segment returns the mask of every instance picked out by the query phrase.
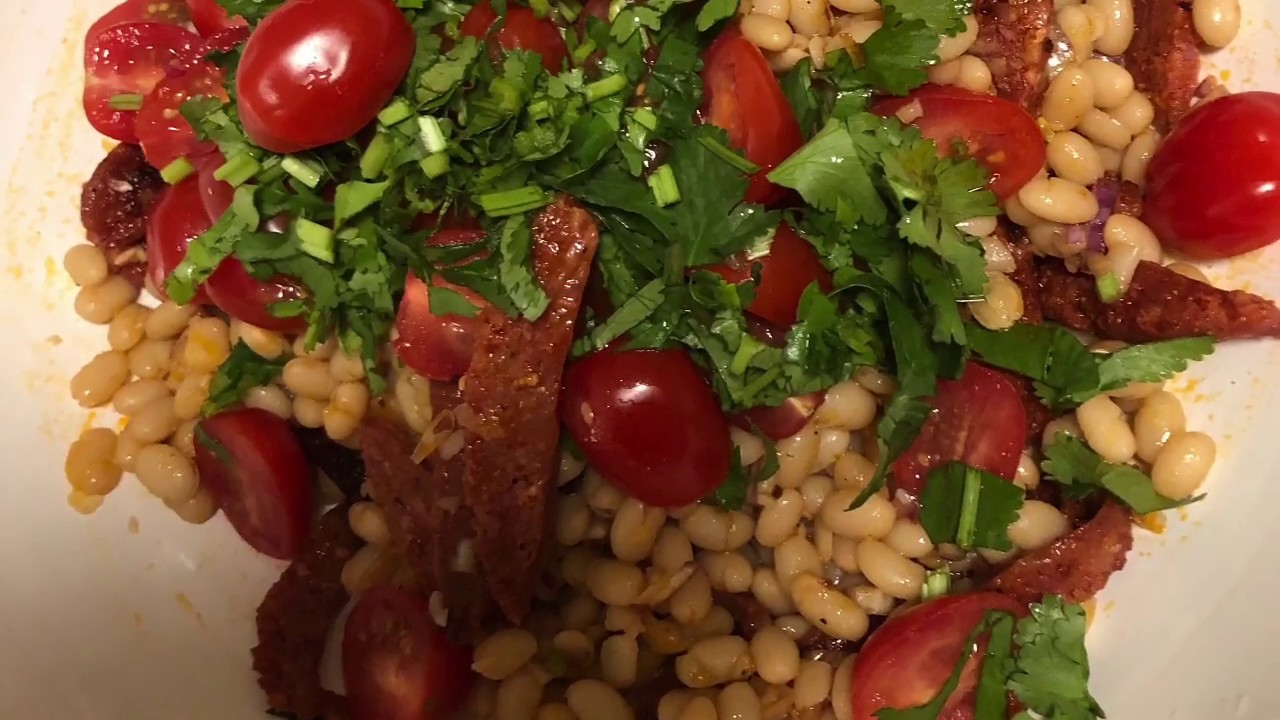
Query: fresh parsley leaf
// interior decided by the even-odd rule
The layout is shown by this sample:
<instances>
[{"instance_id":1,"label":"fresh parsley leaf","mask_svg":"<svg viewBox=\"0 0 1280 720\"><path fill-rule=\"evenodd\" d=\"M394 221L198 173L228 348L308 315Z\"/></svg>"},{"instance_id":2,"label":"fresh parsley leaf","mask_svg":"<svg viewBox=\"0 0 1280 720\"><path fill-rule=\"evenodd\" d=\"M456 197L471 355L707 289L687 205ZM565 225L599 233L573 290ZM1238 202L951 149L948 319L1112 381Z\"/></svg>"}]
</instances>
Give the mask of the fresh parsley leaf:
<instances>
[{"instance_id":1,"label":"fresh parsley leaf","mask_svg":"<svg viewBox=\"0 0 1280 720\"><path fill-rule=\"evenodd\" d=\"M834 213L846 228L861 222L880 224L887 220L887 208L876 187L873 175L876 171L878 144L870 134L854 131L844 123L831 121L812 139L769 173L769 181L797 190L809 206Z\"/></svg>"},{"instance_id":2,"label":"fresh parsley leaf","mask_svg":"<svg viewBox=\"0 0 1280 720\"><path fill-rule=\"evenodd\" d=\"M874 716L880 720L938 720L948 700L957 689L963 672L974 654L978 638L990 629L992 618L990 614L982 619L970 632L961 646L963 652L947 679L934 698L924 705L906 709L884 708L877 711Z\"/></svg>"},{"instance_id":3,"label":"fresh parsley leaf","mask_svg":"<svg viewBox=\"0 0 1280 720\"><path fill-rule=\"evenodd\" d=\"M500 257L499 278L503 286L522 317L531 321L539 318L549 305L550 299L534 277L531 265L532 231L529 217L525 215L509 217L501 226L498 249Z\"/></svg>"},{"instance_id":4,"label":"fresh parsley leaf","mask_svg":"<svg viewBox=\"0 0 1280 720\"><path fill-rule=\"evenodd\" d=\"M655 278L629 298L604 322L594 328L588 335L581 337L574 343L573 352L575 356L586 354L603 348L638 325L651 315L665 300L665 282Z\"/></svg>"},{"instance_id":5,"label":"fresh parsley leaf","mask_svg":"<svg viewBox=\"0 0 1280 720\"><path fill-rule=\"evenodd\" d=\"M738 8L738 0L708 0L699 11L696 20L698 32L705 32L722 20L733 16Z\"/></svg>"},{"instance_id":6,"label":"fresh parsley leaf","mask_svg":"<svg viewBox=\"0 0 1280 720\"><path fill-rule=\"evenodd\" d=\"M740 448L735 446L732 453L730 471L727 477L708 498L711 503L725 510L739 510L745 505L750 489L759 483L773 476L779 468L779 458L775 443L765 438L765 453L754 469L743 466Z\"/></svg>"},{"instance_id":7,"label":"fresh parsley leaf","mask_svg":"<svg viewBox=\"0 0 1280 720\"><path fill-rule=\"evenodd\" d=\"M821 108L821 104L812 82L812 61L806 56L780 78L779 83L800 127L803 137L810 137L818 130Z\"/></svg>"},{"instance_id":8,"label":"fresh parsley leaf","mask_svg":"<svg viewBox=\"0 0 1280 720\"><path fill-rule=\"evenodd\" d=\"M415 94L419 109L430 111L445 104L462 85L464 80L480 55L481 44L473 37L463 37L447 52L442 54L436 53L431 56L432 62L429 66L417 68L418 73Z\"/></svg>"},{"instance_id":9,"label":"fresh parsley leaf","mask_svg":"<svg viewBox=\"0 0 1280 720\"><path fill-rule=\"evenodd\" d=\"M225 361L219 366L210 383L208 398L201 409L202 415L209 416L238 403L247 391L254 387L267 385L280 374L287 358L269 359L259 355L241 340L235 346Z\"/></svg>"},{"instance_id":10,"label":"fresh parsley leaf","mask_svg":"<svg viewBox=\"0 0 1280 720\"><path fill-rule=\"evenodd\" d=\"M1041 603L1031 604L1029 616L1019 619L1015 627L1013 640L1017 649L1007 687L1026 708L1017 718L1027 720L1032 717L1027 711L1047 720L1093 720L1106 717L1088 689L1090 670L1084 640L1086 628L1085 611L1078 605L1066 604L1060 596L1046 596Z\"/></svg>"},{"instance_id":11,"label":"fresh parsley leaf","mask_svg":"<svg viewBox=\"0 0 1280 720\"><path fill-rule=\"evenodd\" d=\"M884 25L869 36L860 48L865 64L860 70L868 83L877 88L896 95L904 95L927 81L926 65L932 64L938 43L938 34L923 20L904 18L886 2Z\"/></svg>"},{"instance_id":12,"label":"fresh parsley leaf","mask_svg":"<svg viewBox=\"0 0 1280 720\"><path fill-rule=\"evenodd\" d=\"M1062 485L1071 496L1080 498L1098 489L1105 490L1138 514L1145 514L1182 506L1201 500L1205 495L1199 495L1181 500L1175 500L1159 494L1155 489L1149 476L1136 467L1107 463L1079 439L1062 433L1045 449L1042 470L1055 481Z\"/></svg>"},{"instance_id":13,"label":"fresh parsley leaf","mask_svg":"<svg viewBox=\"0 0 1280 720\"><path fill-rule=\"evenodd\" d=\"M1211 354L1215 347L1215 339L1206 336L1185 338L1147 343L1123 348L1103 357L1098 367L1101 391L1115 390L1136 382L1153 382L1163 380L1185 370L1191 361L1198 361Z\"/></svg>"},{"instance_id":14,"label":"fresh parsley leaf","mask_svg":"<svg viewBox=\"0 0 1280 720\"><path fill-rule=\"evenodd\" d=\"M255 24L272 11L284 3L284 0L217 0L218 4L226 11L229 17L241 16L251 24Z\"/></svg>"},{"instance_id":15,"label":"fresh parsley leaf","mask_svg":"<svg viewBox=\"0 0 1280 720\"><path fill-rule=\"evenodd\" d=\"M956 36L965 29L965 18L973 12L973 0L885 0L884 6L905 19L923 21L934 30L936 35Z\"/></svg>"},{"instance_id":16,"label":"fresh parsley leaf","mask_svg":"<svg viewBox=\"0 0 1280 720\"><path fill-rule=\"evenodd\" d=\"M183 259L167 280L165 290L170 299L179 304L186 304L194 298L199 287L233 251L242 233L255 231L261 219L254 203L254 186L243 185L235 189L232 203L215 224L191 242Z\"/></svg>"},{"instance_id":17,"label":"fresh parsley leaf","mask_svg":"<svg viewBox=\"0 0 1280 720\"><path fill-rule=\"evenodd\" d=\"M1008 528L1017 518L1025 496L1023 489L1003 479L959 462L950 462L929 472L920 499L920 522L935 544L952 543L966 549L984 548L1001 551L1013 550L1008 534Z\"/></svg>"},{"instance_id":18,"label":"fresh parsley leaf","mask_svg":"<svg viewBox=\"0 0 1280 720\"><path fill-rule=\"evenodd\" d=\"M673 34L664 39L651 73L645 82L645 92L656 112L657 125L653 130L657 138L672 139L684 136L694 127L694 115L702 101L702 81L699 71L702 66L699 47L694 40ZM718 1L713 0L702 7L699 19Z\"/></svg>"},{"instance_id":19,"label":"fresh parsley leaf","mask_svg":"<svg viewBox=\"0 0 1280 720\"><path fill-rule=\"evenodd\" d=\"M353 217L377 203L387 190L390 182L381 182L375 183L355 181L350 181L338 185L335 191L334 210L334 224L340 226Z\"/></svg>"},{"instance_id":20,"label":"fresh parsley leaf","mask_svg":"<svg viewBox=\"0 0 1280 720\"><path fill-rule=\"evenodd\" d=\"M478 315L479 309L467 298L451 288L434 284L428 284L427 288L431 314L435 316L446 315L456 315L464 317L474 317Z\"/></svg>"}]
</instances>

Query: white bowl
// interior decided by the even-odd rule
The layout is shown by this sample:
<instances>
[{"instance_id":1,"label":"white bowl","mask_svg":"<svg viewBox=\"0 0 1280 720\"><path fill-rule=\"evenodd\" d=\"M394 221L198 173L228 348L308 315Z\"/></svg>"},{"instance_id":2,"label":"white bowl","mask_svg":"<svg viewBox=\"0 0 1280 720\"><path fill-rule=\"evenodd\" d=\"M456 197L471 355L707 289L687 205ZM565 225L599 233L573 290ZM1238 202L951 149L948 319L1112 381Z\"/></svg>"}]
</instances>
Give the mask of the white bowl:
<instances>
[{"instance_id":1,"label":"white bowl","mask_svg":"<svg viewBox=\"0 0 1280 720\"><path fill-rule=\"evenodd\" d=\"M82 34L113 0L20 2L7 0L0 5L0 74L5 97L0 112L0 306L7 308L0 375L0 421L6 428L0 445L0 718L216 719L263 718L264 702L250 667L254 609L281 566L249 551L220 516L201 528L186 525L134 483L127 480L96 514L85 518L68 509L62 469L65 448L86 423L86 416L68 397L66 381L85 360L105 347L104 330L83 324L72 312L73 286L61 270L61 255L83 237L77 213L80 185L110 146L86 125L80 107ZM1172 518L1164 535L1142 533L1128 567L1106 588L1090 638L1096 692L1112 720L1280 718L1280 621L1271 604L1280 591L1272 544L1280 539L1280 446L1272 430L1280 421L1280 343L1253 342L1226 345L1181 383L1193 427L1209 430L1219 441L1219 458L1205 501ZM1280 2L1244 0L1246 21L1235 48L1210 59L1234 88L1280 89L1280 48L1273 24L1280 24ZM1280 251L1212 266L1209 274L1221 283L1280 297Z\"/></svg>"}]
</instances>

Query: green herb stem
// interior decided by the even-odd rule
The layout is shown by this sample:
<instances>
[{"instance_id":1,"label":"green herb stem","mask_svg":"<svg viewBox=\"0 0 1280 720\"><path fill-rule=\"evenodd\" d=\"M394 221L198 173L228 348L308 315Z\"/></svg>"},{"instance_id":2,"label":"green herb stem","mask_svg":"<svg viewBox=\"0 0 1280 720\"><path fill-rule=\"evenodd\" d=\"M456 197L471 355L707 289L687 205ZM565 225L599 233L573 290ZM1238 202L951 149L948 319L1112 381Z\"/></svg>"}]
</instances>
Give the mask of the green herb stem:
<instances>
[{"instance_id":1,"label":"green herb stem","mask_svg":"<svg viewBox=\"0 0 1280 720\"><path fill-rule=\"evenodd\" d=\"M950 590L951 582L951 575L950 568L944 565L943 567L938 569L929 571L926 575L925 581L921 597L922 600L927 600L947 594Z\"/></svg>"},{"instance_id":2,"label":"green herb stem","mask_svg":"<svg viewBox=\"0 0 1280 720\"><path fill-rule=\"evenodd\" d=\"M584 94L589 103L621 93L626 89L628 84L627 79L621 72L586 85L583 89Z\"/></svg>"},{"instance_id":3,"label":"green herb stem","mask_svg":"<svg viewBox=\"0 0 1280 720\"><path fill-rule=\"evenodd\" d=\"M716 156L745 174L755 173L760 168L724 144L710 137L703 136L699 138L699 142Z\"/></svg>"},{"instance_id":4,"label":"green herb stem","mask_svg":"<svg viewBox=\"0 0 1280 720\"><path fill-rule=\"evenodd\" d=\"M963 490L957 534L957 543L961 548L968 549L973 547L976 535L979 501L981 496L982 480L980 473L971 468L966 468L964 478Z\"/></svg>"},{"instance_id":5,"label":"green herb stem","mask_svg":"<svg viewBox=\"0 0 1280 720\"><path fill-rule=\"evenodd\" d=\"M391 141L386 134L379 132L373 138L361 157L359 163L362 177L367 180L372 180L381 175L391 155L392 147Z\"/></svg>"},{"instance_id":6,"label":"green herb stem","mask_svg":"<svg viewBox=\"0 0 1280 720\"><path fill-rule=\"evenodd\" d=\"M519 214L540 208L550 203L551 195L536 185L529 185L519 188L480 195L477 199L484 212L491 217L501 217Z\"/></svg>"},{"instance_id":7,"label":"green herb stem","mask_svg":"<svg viewBox=\"0 0 1280 720\"><path fill-rule=\"evenodd\" d=\"M246 152L242 152L234 155L221 166L214 171L214 178L228 183L233 187L238 187L256 175L262 166L253 156Z\"/></svg>"},{"instance_id":8,"label":"green herb stem","mask_svg":"<svg viewBox=\"0 0 1280 720\"><path fill-rule=\"evenodd\" d=\"M1108 273L1096 278L1097 289L1100 299L1105 303L1112 303L1118 300L1122 296L1122 291L1118 277L1113 273Z\"/></svg>"},{"instance_id":9,"label":"green herb stem","mask_svg":"<svg viewBox=\"0 0 1280 720\"><path fill-rule=\"evenodd\" d=\"M660 207L665 207L681 201L681 192L676 180L674 172L669 164L663 164L647 178L647 182L652 192L656 204Z\"/></svg>"},{"instance_id":10,"label":"green herb stem","mask_svg":"<svg viewBox=\"0 0 1280 720\"><path fill-rule=\"evenodd\" d=\"M529 0L529 7L533 10L536 17L539 18L545 18L551 13L551 6L548 0Z\"/></svg>"},{"instance_id":11,"label":"green herb stem","mask_svg":"<svg viewBox=\"0 0 1280 720\"><path fill-rule=\"evenodd\" d=\"M573 51L572 55L575 65L582 65L590 55L598 49L598 47L595 42L588 38L577 47Z\"/></svg>"},{"instance_id":12,"label":"green herb stem","mask_svg":"<svg viewBox=\"0 0 1280 720\"><path fill-rule=\"evenodd\" d=\"M334 249L334 232L329 228L307 219L299 217L294 221L293 228L299 242L300 249L308 255L327 263L331 263L335 260Z\"/></svg>"},{"instance_id":13,"label":"green herb stem","mask_svg":"<svg viewBox=\"0 0 1280 720\"><path fill-rule=\"evenodd\" d=\"M314 189L319 185L322 175L320 171L307 162L295 156L287 155L282 158L281 168L288 174L309 188Z\"/></svg>"},{"instance_id":14,"label":"green herb stem","mask_svg":"<svg viewBox=\"0 0 1280 720\"><path fill-rule=\"evenodd\" d=\"M577 20L581 13L582 9L582 5L575 0L560 0L557 5L561 18L571 23Z\"/></svg>"},{"instance_id":15,"label":"green herb stem","mask_svg":"<svg viewBox=\"0 0 1280 720\"><path fill-rule=\"evenodd\" d=\"M430 154L442 153L448 146L448 142L437 119L430 116L422 116L418 118L419 136L426 150Z\"/></svg>"},{"instance_id":16,"label":"green herb stem","mask_svg":"<svg viewBox=\"0 0 1280 720\"><path fill-rule=\"evenodd\" d=\"M403 98L397 98L385 107L377 116L379 123L388 127L395 125L409 118L414 114L413 107Z\"/></svg>"},{"instance_id":17,"label":"green herb stem","mask_svg":"<svg viewBox=\"0 0 1280 720\"><path fill-rule=\"evenodd\" d=\"M423 172L429 179L433 179L445 174L450 170L451 164L449 156L445 153L435 153L421 160L419 164Z\"/></svg>"},{"instance_id":18,"label":"green herb stem","mask_svg":"<svg viewBox=\"0 0 1280 720\"><path fill-rule=\"evenodd\" d=\"M108 101L108 104L111 109L119 111L135 111L141 109L144 97L140 94L132 93L122 93L111 96Z\"/></svg>"},{"instance_id":19,"label":"green herb stem","mask_svg":"<svg viewBox=\"0 0 1280 720\"><path fill-rule=\"evenodd\" d=\"M160 173L163 180L170 185L175 185L190 176L195 172L195 168L186 157L180 157L161 169Z\"/></svg>"}]
</instances>

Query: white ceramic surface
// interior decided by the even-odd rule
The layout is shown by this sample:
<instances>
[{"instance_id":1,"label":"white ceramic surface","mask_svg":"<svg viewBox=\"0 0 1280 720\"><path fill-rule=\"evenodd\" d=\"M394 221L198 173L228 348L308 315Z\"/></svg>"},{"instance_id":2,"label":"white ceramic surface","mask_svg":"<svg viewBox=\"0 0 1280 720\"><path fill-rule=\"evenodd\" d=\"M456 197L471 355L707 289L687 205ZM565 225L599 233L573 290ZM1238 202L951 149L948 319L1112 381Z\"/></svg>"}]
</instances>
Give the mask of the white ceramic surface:
<instances>
[{"instance_id":1,"label":"white ceramic surface","mask_svg":"<svg viewBox=\"0 0 1280 720\"><path fill-rule=\"evenodd\" d=\"M109 146L84 123L80 109L80 39L88 26L113 0L0 0L0 188L0 305L3 309L0 371L0 604L0 719L231 720L266 718L250 667L253 610L281 565L253 555L220 517L200 528L185 525L129 480L90 518L69 510L61 467L66 446L86 423L86 416L68 397L65 380L89 357L105 347L104 330L79 322L70 308L74 289L59 267L64 250L84 237L77 218L79 186ZM1175 517L1163 536L1142 533L1128 568L1112 580L1090 635L1095 689L1112 720L1280 719L1280 626L1273 600L1280 595L1280 571L1272 544L1280 540L1280 450L1273 428L1280 424L1280 342L1227 345L1181 384L1194 427L1210 430L1219 440L1219 458L1206 501ZM1274 0L1243 0L1247 20L1237 46L1210 61L1229 70L1230 86L1280 90L1280 4ZM1265 257L1251 256L1209 270L1219 282L1280 297L1280 250Z\"/></svg>"}]
</instances>

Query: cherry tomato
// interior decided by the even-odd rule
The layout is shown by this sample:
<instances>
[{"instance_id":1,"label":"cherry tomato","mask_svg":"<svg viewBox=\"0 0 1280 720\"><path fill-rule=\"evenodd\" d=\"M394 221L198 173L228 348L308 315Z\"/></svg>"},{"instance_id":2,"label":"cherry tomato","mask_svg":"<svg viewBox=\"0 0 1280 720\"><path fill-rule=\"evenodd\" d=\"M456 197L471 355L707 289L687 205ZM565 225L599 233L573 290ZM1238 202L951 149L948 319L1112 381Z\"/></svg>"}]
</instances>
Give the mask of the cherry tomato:
<instances>
[{"instance_id":1,"label":"cherry tomato","mask_svg":"<svg viewBox=\"0 0 1280 720\"><path fill-rule=\"evenodd\" d=\"M426 599L405 589L381 585L362 594L347 618L342 641L342 665L348 704L353 720L451 720L467 698L472 682L470 648L452 645L434 623Z\"/></svg>"},{"instance_id":2,"label":"cherry tomato","mask_svg":"<svg viewBox=\"0 0 1280 720\"><path fill-rule=\"evenodd\" d=\"M561 71L568 56L567 46L558 27L550 19L539 19L529 8L509 2L502 27L496 34L496 45L505 51L522 50L538 53L546 70L556 74ZM480 39L485 38L498 20L498 15L488 0L475 4L464 18L459 28L462 35Z\"/></svg>"},{"instance_id":3,"label":"cherry tomato","mask_svg":"<svg viewBox=\"0 0 1280 720\"><path fill-rule=\"evenodd\" d=\"M745 200L752 203L772 204L785 197L788 191L767 181L767 174L802 145L803 139L798 122L772 71L758 48L735 31L729 31L718 37L705 54L703 120L726 131L730 143L744 153L747 159L761 168L751 176Z\"/></svg>"},{"instance_id":4,"label":"cherry tomato","mask_svg":"<svg viewBox=\"0 0 1280 720\"><path fill-rule=\"evenodd\" d=\"M136 117L136 133L148 162L154 167L162 168L181 157L195 160L217 148L211 141L200 142L196 139L194 130L180 112L183 103L192 98L203 97L215 97L225 102L228 98L223 82L222 73L216 66L203 62L194 65L185 71L165 78L145 97Z\"/></svg>"},{"instance_id":5,"label":"cherry tomato","mask_svg":"<svg viewBox=\"0 0 1280 720\"><path fill-rule=\"evenodd\" d=\"M925 477L930 470L946 462L956 460L1009 480L1013 480L1026 439L1026 415L1021 396L1012 381L1002 373L970 361L959 380L941 380L931 402L932 410L917 439L892 467L895 487L913 500L919 497Z\"/></svg>"},{"instance_id":6,"label":"cherry tomato","mask_svg":"<svg viewBox=\"0 0 1280 720\"><path fill-rule=\"evenodd\" d=\"M943 597L912 608L892 618L872 634L856 657L852 677L851 701L853 720L877 720L876 713L883 708L908 709L926 704L938 694L963 654L965 641L988 610L1003 611L1023 616L1027 610L1012 598L994 592L978 592ZM986 642L985 637L978 642L978 650L967 663L957 687L938 716L938 720L969 720L973 714L974 692Z\"/></svg>"},{"instance_id":7,"label":"cherry tomato","mask_svg":"<svg viewBox=\"0 0 1280 720\"><path fill-rule=\"evenodd\" d=\"M277 317L271 314L269 307L275 303L307 299L307 294L303 287L289 277L277 276L264 281L251 276L242 263L234 258L226 258L204 284L209 300L221 310L232 317L254 326L283 333L300 333L306 329L306 322L303 316Z\"/></svg>"},{"instance_id":8,"label":"cherry tomato","mask_svg":"<svg viewBox=\"0 0 1280 720\"><path fill-rule=\"evenodd\" d=\"M451 380L463 374L470 366L476 333L480 330L481 319L453 314L436 314L431 310L428 286L412 272L406 279L405 291L397 312L396 327L398 335L393 344L397 355L410 367L420 374L432 380ZM484 230L446 229L435 234L429 241L430 245L447 246L472 243L485 238ZM432 285L450 289L464 296L478 307L485 307L488 303L474 291L452 284L437 275L431 278Z\"/></svg>"},{"instance_id":9,"label":"cherry tomato","mask_svg":"<svg viewBox=\"0 0 1280 720\"><path fill-rule=\"evenodd\" d=\"M201 35L207 37L229 29L240 27L247 27L247 23L242 16L230 17L225 9L221 6L217 0L187 0L192 22Z\"/></svg>"},{"instance_id":10,"label":"cherry tomato","mask_svg":"<svg viewBox=\"0 0 1280 720\"><path fill-rule=\"evenodd\" d=\"M150 22L170 24L180 26L185 25L189 19L188 4L180 0L125 0L99 18L86 32L85 41L86 49L90 47L102 32L114 26L137 22Z\"/></svg>"},{"instance_id":11,"label":"cherry tomato","mask_svg":"<svg viewBox=\"0 0 1280 720\"><path fill-rule=\"evenodd\" d=\"M1160 146L1146 169L1147 191L1143 217L1163 244L1195 258L1218 258L1239 255L1271 244L1280 239L1280 95L1266 92L1250 92L1225 96L1198 107L1178 124Z\"/></svg>"},{"instance_id":12,"label":"cherry tomato","mask_svg":"<svg viewBox=\"0 0 1280 720\"><path fill-rule=\"evenodd\" d=\"M815 281L825 293L831 290L831 274L822 264L812 246L802 238L788 225L784 223L778 226L768 254L750 265L740 259L714 265L707 268L732 283L746 282L752 278L752 265L760 266L760 280L752 303L746 310L775 324L788 327L796 322L798 305L805 289Z\"/></svg>"},{"instance_id":13,"label":"cherry tomato","mask_svg":"<svg viewBox=\"0 0 1280 720\"><path fill-rule=\"evenodd\" d=\"M214 176L217 171L225 162L223 155L215 149L212 153L203 157L197 165L198 174L197 179L202 202L211 222L216 222L231 204L234 196L234 189L229 183L219 180Z\"/></svg>"},{"instance_id":14,"label":"cherry tomato","mask_svg":"<svg viewBox=\"0 0 1280 720\"><path fill-rule=\"evenodd\" d=\"M111 107L112 99L119 95L148 95L170 70L179 70L196 61L202 49L201 38L179 26L154 22L135 22L112 26L101 32L86 49L83 105L89 122L98 132L120 141L134 143L139 140L134 126L138 110L118 110Z\"/></svg>"},{"instance_id":15,"label":"cherry tomato","mask_svg":"<svg viewBox=\"0 0 1280 720\"><path fill-rule=\"evenodd\" d=\"M802 429L825 400L825 392L816 392L790 398L778 406L753 408L734 415L734 423L745 430L757 430L770 439L780 440L793 436Z\"/></svg>"},{"instance_id":16,"label":"cherry tomato","mask_svg":"<svg viewBox=\"0 0 1280 720\"><path fill-rule=\"evenodd\" d=\"M721 484L730 469L731 446L728 425L715 396L688 354L678 350L644 350L617 352L606 351L590 354L566 368L559 414L574 441L604 478L641 502L662 507L678 507L701 499Z\"/></svg>"},{"instance_id":17,"label":"cherry tomato","mask_svg":"<svg viewBox=\"0 0 1280 720\"><path fill-rule=\"evenodd\" d=\"M240 408L221 412L201 420L195 428L195 458L202 485L208 487L219 507L242 538L257 551L278 559L292 559L303 549L310 530L313 470L287 421L270 412L255 408Z\"/></svg>"},{"instance_id":18,"label":"cherry tomato","mask_svg":"<svg viewBox=\"0 0 1280 720\"><path fill-rule=\"evenodd\" d=\"M266 16L254 30L246 44L235 82L240 113L247 136L256 144L275 152L296 152L348 139L373 120L392 96L408 70L414 54L415 39L413 30L393 0L291 0Z\"/></svg>"},{"instance_id":19,"label":"cherry tomato","mask_svg":"<svg viewBox=\"0 0 1280 720\"><path fill-rule=\"evenodd\" d=\"M1011 196L1038 173L1046 161L1046 147L1043 135L1033 117L1017 104L991 95L948 86L926 85L914 91L908 97L883 99L872 105L872 111L886 117L896 113L907 104L918 101L923 114L912 122L924 137L934 140L941 156L949 156L957 139L965 144L969 155L983 164L991 174L988 188L1001 199Z\"/></svg>"},{"instance_id":20,"label":"cherry tomato","mask_svg":"<svg viewBox=\"0 0 1280 720\"><path fill-rule=\"evenodd\" d=\"M190 177L176 185L165 188L153 209L147 223L147 254L148 274L154 287L162 293L167 279L182 261L192 240L211 227L212 223L207 214L201 201L198 183L196 177ZM205 289L201 286L192 302L196 304L208 304L210 301Z\"/></svg>"}]
</instances>

